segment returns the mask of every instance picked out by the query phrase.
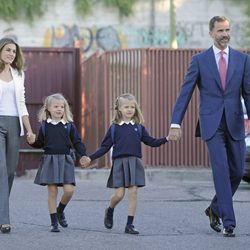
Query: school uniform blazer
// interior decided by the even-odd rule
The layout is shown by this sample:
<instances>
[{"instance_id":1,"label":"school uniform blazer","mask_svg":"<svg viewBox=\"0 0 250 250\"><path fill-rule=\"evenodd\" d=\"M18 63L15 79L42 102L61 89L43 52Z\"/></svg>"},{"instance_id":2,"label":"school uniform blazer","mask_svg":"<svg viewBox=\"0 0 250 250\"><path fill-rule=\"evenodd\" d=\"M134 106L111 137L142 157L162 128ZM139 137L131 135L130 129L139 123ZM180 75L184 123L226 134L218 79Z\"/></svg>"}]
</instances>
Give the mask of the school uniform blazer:
<instances>
[{"instance_id":1,"label":"school uniform blazer","mask_svg":"<svg viewBox=\"0 0 250 250\"><path fill-rule=\"evenodd\" d=\"M224 111L227 124L230 133L233 139L240 140L245 137L244 124L244 118L241 100L241 94L244 99L247 111L248 117L250 117L250 59L248 55L235 50L229 47L229 52L226 82L226 88L223 92L221 85L218 69L212 46L210 48L200 53L193 56L174 108L171 123L181 124L189 102L197 84L200 92L199 117L199 122L198 129L203 140L208 140L213 136L218 128Z\"/></svg>"},{"instance_id":2,"label":"school uniform blazer","mask_svg":"<svg viewBox=\"0 0 250 250\"><path fill-rule=\"evenodd\" d=\"M26 108L25 99L25 95L24 78L25 78L23 70L21 74L15 69L11 67L11 73L13 78L15 89L15 91L16 103L19 117L20 129L21 127L20 136L23 136L24 134L24 129L22 119L23 116L28 115L27 106Z\"/></svg>"}]
</instances>

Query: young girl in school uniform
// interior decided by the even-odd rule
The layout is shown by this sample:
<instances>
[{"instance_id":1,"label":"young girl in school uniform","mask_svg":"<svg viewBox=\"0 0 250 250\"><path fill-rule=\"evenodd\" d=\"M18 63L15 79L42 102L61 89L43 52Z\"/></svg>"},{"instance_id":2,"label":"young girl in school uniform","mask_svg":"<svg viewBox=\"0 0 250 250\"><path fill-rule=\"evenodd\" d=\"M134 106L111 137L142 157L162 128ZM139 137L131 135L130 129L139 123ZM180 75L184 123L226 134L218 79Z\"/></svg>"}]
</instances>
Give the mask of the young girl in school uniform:
<instances>
[{"instance_id":1,"label":"young girl in school uniform","mask_svg":"<svg viewBox=\"0 0 250 250\"><path fill-rule=\"evenodd\" d=\"M38 148L44 148L44 154L36 176L34 183L40 185L48 185L48 205L51 221L51 232L59 232L58 223L63 227L67 227L68 225L64 213L64 209L72 197L74 190L75 182L74 165L74 161L70 153L71 144L73 146L78 154L82 156L86 156L86 151L85 147L73 122L72 116L68 102L61 94L57 93L46 97L44 104L39 113L38 118L41 123L38 136L35 140L35 136L27 138L28 143L33 147ZM58 189L59 185L63 187L63 194L57 208L56 206Z\"/></svg>"},{"instance_id":2,"label":"young girl in school uniform","mask_svg":"<svg viewBox=\"0 0 250 250\"><path fill-rule=\"evenodd\" d=\"M119 202L123 199L126 187L128 190L128 212L127 223L125 227L125 233L132 234L139 234L138 230L134 227L133 222L137 204L137 188L145 186L145 174L142 160L141 147L141 141L145 144L152 147L158 147L169 140L165 137L157 139L150 136L143 124L143 116L135 97L131 94L123 94L117 98L115 104L115 114L112 125L109 128L101 144L100 148L88 157L82 157L81 162L84 167L88 166L90 162L102 156L110 150L113 145L112 158L112 166L109 178L108 177L107 187L111 188L115 188L115 192L109 203L109 207L105 209L104 226L110 230L113 226L113 217L114 209Z\"/></svg>"}]
</instances>

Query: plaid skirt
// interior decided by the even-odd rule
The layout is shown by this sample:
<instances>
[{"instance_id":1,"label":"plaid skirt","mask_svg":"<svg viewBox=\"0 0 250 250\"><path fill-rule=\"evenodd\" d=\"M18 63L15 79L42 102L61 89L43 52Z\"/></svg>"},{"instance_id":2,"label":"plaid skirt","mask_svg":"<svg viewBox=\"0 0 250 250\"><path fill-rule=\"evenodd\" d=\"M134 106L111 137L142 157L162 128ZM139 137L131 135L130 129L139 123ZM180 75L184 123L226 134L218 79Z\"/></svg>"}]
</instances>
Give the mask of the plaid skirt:
<instances>
[{"instance_id":1,"label":"plaid skirt","mask_svg":"<svg viewBox=\"0 0 250 250\"><path fill-rule=\"evenodd\" d=\"M74 162L71 156L69 155L57 154L59 155L52 155L44 154L41 160L41 162L34 181L35 184L42 185L44 186L50 184L55 184L59 186L63 186L65 184L70 184L75 185L75 171L74 173L75 167Z\"/></svg>"},{"instance_id":2,"label":"plaid skirt","mask_svg":"<svg viewBox=\"0 0 250 250\"><path fill-rule=\"evenodd\" d=\"M141 159L133 156L128 156L130 157L126 157L118 158L113 160L113 163L107 183L107 187L112 188L116 188L123 187L127 188L131 186L136 186L141 187L145 186L145 173L143 163Z\"/></svg>"}]
</instances>

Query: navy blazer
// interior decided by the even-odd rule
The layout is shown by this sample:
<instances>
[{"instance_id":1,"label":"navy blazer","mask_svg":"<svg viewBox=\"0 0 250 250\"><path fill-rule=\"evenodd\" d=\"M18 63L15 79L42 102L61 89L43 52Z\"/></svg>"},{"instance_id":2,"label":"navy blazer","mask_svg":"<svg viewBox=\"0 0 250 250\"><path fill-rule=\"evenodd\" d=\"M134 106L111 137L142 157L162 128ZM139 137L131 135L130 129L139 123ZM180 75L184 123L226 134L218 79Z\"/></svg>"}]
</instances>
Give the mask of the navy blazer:
<instances>
[{"instance_id":1,"label":"navy blazer","mask_svg":"<svg viewBox=\"0 0 250 250\"><path fill-rule=\"evenodd\" d=\"M241 96L243 97L246 107L248 117L250 117L250 59L247 54L237 51L229 47L229 53L226 83L226 88L224 92L222 89L218 70L212 46L210 48L200 53L193 56L174 108L171 123L181 124L189 102L197 84L200 92L199 117L199 128L202 139L207 140L213 136L218 128L224 110L227 124L229 131L233 139L240 140L245 137L244 122L244 116L241 101Z\"/></svg>"}]
</instances>

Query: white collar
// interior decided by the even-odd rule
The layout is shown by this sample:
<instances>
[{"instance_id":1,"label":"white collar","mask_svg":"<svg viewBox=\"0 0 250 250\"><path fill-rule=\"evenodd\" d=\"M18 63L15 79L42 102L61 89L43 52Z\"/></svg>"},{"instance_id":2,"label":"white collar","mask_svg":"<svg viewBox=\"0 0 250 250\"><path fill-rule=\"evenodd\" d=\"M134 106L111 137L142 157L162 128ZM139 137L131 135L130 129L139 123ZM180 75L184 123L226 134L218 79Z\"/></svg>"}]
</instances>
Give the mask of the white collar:
<instances>
[{"instance_id":1,"label":"white collar","mask_svg":"<svg viewBox=\"0 0 250 250\"><path fill-rule=\"evenodd\" d=\"M122 121L117 125L121 125L120 126L124 124L128 124L126 125L130 124L134 125L136 123L132 120L131 120L127 122L123 121Z\"/></svg>"},{"instance_id":2,"label":"white collar","mask_svg":"<svg viewBox=\"0 0 250 250\"><path fill-rule=\"evenodd\" d=\"M216 55L222 51L219 49L214 45L213 46L213 50L215 55ZM229 51L229 47L227 46L224 50L223 49L224 53L228 55Z\"/></svg>"},{"instance_id":3,"label":"white collar","mask_svg":"<svg viewBox=\"0 0 250 250\"><path fill-rule=\"evenodd\" d=\"M59 121L55 121L50 118L48 118L47 121L47 123L52 123L50 124L56 125L61 122L61 123L65 125L67 123L62 119Z\"/></svg>"}]
</instances>

